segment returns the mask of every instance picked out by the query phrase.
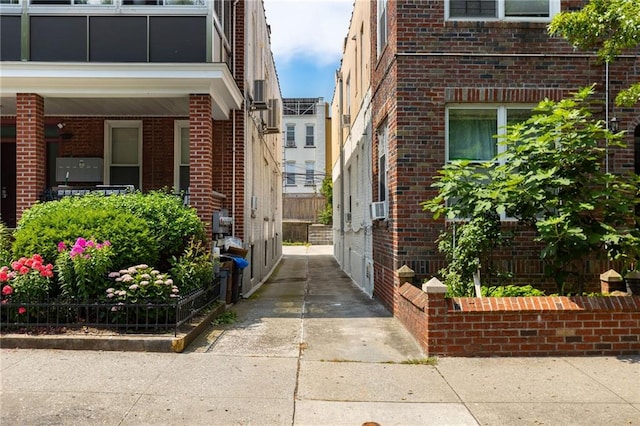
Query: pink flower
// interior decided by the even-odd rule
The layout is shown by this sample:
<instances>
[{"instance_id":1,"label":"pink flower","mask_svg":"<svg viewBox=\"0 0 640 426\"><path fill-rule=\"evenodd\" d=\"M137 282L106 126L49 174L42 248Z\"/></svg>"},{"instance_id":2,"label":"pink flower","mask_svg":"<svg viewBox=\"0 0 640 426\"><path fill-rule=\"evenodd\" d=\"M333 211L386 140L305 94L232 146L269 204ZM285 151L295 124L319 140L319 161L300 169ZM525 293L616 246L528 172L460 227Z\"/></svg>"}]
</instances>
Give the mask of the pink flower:
<instances>
[{"instance_id":1,"label":"pink flower","mask_svg":"<svg viewBox=\"0 0 640 426\"><path fill-rule=\"evenodd\" d=\"M26 313L26 308L24 307L19 307L18 310L18 314L21 315Z\"/></svg>"},{"instance_id":2,"label":"pink flower","mask_svg":"<svg viewBox=\"0 0 640 426\"><path fill-rule=\"evenodd\" d=\"M2 295L7 296L12 294L13 293L13 289L11 286L7 285L2 288Z\"/></svg>"},{"instance_id":3,"label":"pink flower","mask_svg":"<svg viewBox=\"0 0 640 426\"><path fill-rule=\"evenodd\" d=\"M85 247L87 243L87 242L84 238L80 237L76 240L75 245L81 247Z\"/></svg>"},{"instance_id":4,"label":"pink flower","mask_svg":"<svg viewBox=\"0 0 640 426\"><path fill-rule=\"evenodd\" d=\"M18 272L22 275L26 275L30 271L28 267L26 266L22 266L19 270Z\"/></svg>"},{"instance_id":5,"label":"pink flower","mask_svg":"<svg viewBox=\"0 0 640 426\"><path fill-rule=\"evenodd\" d=\"M65 251L67 249L66 244L62 241L60 242L59 242L57 247L59 252Z\"/></svg>"}]
</instances>

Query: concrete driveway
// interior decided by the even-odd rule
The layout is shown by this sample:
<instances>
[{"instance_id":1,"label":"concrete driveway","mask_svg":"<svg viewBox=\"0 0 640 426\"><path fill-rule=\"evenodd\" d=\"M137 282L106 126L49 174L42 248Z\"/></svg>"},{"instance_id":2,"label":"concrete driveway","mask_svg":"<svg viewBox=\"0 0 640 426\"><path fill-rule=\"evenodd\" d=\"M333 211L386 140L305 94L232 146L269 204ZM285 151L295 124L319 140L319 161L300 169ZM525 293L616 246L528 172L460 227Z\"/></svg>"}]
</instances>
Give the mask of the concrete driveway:
<instances>
[{"instance_id":1,"label":"concrete driveway","mask_svg":"<svg viewBox=\"0 0 640 426\"><path fill-rule=\"evenodd\" d=\"M1 394L0 399L0 424L43 425L103 424L112 425L359 425L372 421L382 425L640 425L640 357L548 358L440 358L434 366L414 363L425 356L409 333L377 302L365 296L339 269L329 247L285 247L285 256L271 277L258 291L231 308L238 315L235 324L211 327L183 353L164 353L2 349L0 353Z\"/></svg>"}]
</instances>

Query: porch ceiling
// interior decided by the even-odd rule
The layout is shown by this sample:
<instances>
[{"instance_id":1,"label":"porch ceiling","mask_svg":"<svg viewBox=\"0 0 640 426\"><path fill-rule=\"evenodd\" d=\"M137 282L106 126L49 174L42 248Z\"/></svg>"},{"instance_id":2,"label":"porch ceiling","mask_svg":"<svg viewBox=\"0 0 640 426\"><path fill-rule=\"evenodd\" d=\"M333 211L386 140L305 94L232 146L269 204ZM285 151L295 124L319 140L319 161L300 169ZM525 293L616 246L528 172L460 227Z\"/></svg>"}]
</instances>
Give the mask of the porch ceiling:
<instances>
[{"instance_id":1,"label":"porch ceiling","mask_svg":"<svg viewBox=\"0 0 640 426\"><path fill-rule=\"evenodd\" d=\"M217 120L229 119L231 110L241 108L243 97L226 65L217 63L197 64L156 64L62 63L20 62L3 62L0 72L0 115L16 115L16 93L38 93L45 99L45 115L63 115L148 116L189 115L189 94L211 94L213 102L213 118Z\"/></svg>"}]
</instances>

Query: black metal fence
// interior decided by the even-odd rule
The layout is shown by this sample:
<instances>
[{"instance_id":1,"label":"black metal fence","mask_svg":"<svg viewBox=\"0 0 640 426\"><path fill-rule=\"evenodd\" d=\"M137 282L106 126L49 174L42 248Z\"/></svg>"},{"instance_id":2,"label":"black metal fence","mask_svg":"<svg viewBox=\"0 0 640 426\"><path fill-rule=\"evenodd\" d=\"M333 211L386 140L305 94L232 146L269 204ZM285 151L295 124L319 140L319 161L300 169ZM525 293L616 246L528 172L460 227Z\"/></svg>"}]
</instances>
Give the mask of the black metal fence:
<instances>
[{"instance_id":1,"label":"black metal fence","mask_svg":"<svg viewBox=\"0 0 640 426\"><path fill-rule=\"evenodd\" d=\"M172 332L177 336L178 328L218 300L220 295L220 279L216 278L211 285L197 289L180 297L173 303L117 303L101 301L82 301L60 298L34 302L13 300L0 304L0 332L21 331L27 332L44 329L50 329L90 327L126 333L134 332L149 333Z\"/></svg>"}]
</instances>

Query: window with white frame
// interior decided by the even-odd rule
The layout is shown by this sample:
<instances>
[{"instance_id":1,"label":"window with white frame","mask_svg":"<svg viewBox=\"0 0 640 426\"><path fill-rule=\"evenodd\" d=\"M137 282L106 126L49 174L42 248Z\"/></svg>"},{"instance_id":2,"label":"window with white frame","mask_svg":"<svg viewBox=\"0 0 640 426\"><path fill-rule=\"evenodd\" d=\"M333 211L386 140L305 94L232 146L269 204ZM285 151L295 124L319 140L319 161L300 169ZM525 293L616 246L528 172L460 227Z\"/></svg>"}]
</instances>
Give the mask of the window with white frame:
<instances>
[{"instance_id":1,"label":"window with white frame","mask_svg":"<svg viewBox=\"0 0 640 426\"><path fill-rule=\"evenodd\" d=\"M285 164L285 185L290 186L295 186L296 184L295 168L296 166L295 161L287 161Z\"/></svg>"},{"instance_id":2,"label":"window with white frame","mask_svg":"<svg viewBox=\"0 0 640 426\"><path fill-rule=\"evenodd\" d=\"M190 176L190 155L189 132L189 124L188 120L181 120L174 123L174 187L179 191L189 192Z\"/></svg>"},{"instance_id":3,"label":"window with white frame","mask_svg":"<svg viewBox=\"0 0 640 426\"><path fill-rule=\"evenodd\" d=\"M495 135L504 134L506 124L513 124L527 120L532 114L532 107L515 105L495 105L489 106L481 105L451 106L447 108L447 161L462 160L469 160L475 162L482 162L491 161L504 147L498 144Z\"/></svg>"},{"instance_id":4,"label":"window with white frame","mask_svg":"<svg viewBox=\"0 0 640 426\"><path fill-rule=\"evenodd\" d=\"M315 185L315 162L313 161L306 161L305 164L305 186L311 186Z\"/></svg>"},{"instance_id":5,"label":"window with white frame","mask_svg":"<svg viewBox=\"0 0 640 426\"><path fill-rule=\"evenodd\" d=\"M306 131L305 146L308 147L314 147L315 145L315 140L314 135L315 137L314 130L314 125L308 124L306 126Z\"/></svg>"},{"instance_id":6,"label":"window with white frame","mask_svg":"<svg viewBox=\"0 0 640 426\"><path fill-rule=\"evenodd\" d=\"M446 125L447 131L447 162L458 160L468 160L477 164L494 161L494 157L505 149L504 145L498 143L499 139L495 136L506 134L506 126L525 121L533 114L532 110L533 106L511 105L484 105L466 106L452 106L446 109L447 119ZM503 213L500 215L502 220L510 219ZM448 202L455 204L455 199ZM478 166L477 171L483 172Z\"/></svg>"},{"instance_id":7,"label":"window with white frame","mask_svg":"<svg viewBox=\"0 0 640 426\"><path fill-rule=\"evenodd\" d=\"M519 20L538 20L547 21L560 11L560 0L448 0L446 12L448 19L459 19L482 20L488 19Z\"/></svg>"},{"instance_id":8,"label":"window with white frame","mask_svg":"<svg viewBox=\"0 0 640 426\"><path fill-rule=\"evenodd\" d=\"M133 185L136 189L141 189L142 149L142 121L116 120L110 120L105 122L105 154L106 176L105 183L113 185Z\"/></svg>"},{"instance_id":9,"label":"window with white frame","mask_svg":"<svg viewBox=\"0 0 640 426\"><path fill-rule=\"evenodd\" d=\"M295 125L293 124L287 124L286 127L285 143L285 147L295 147Z\"/></svg>"},{"instance_id":10,"label":"window with white frame","mask_svg":"<svg viewBox=\"0 0 640 426\"><path fill-rule=\"evenodd\" d=\"M385 121L378 130L378 201L386 201L388 198L388 166L387 162L388 150L388 125Z\"/></svg>"},{"instance_id":11,"label":"window with white frame","mask_svg":"<svg viewBox=\"0 0 640 426\"><path fill-rule=\"evenodd\" d=\"M378 35L377 40L377 49L378 57L386 46L388 34L387 17L388 14L387 9L387 0L379 0L377 3L377 31Z\"/></svg>"}]
</instances>

